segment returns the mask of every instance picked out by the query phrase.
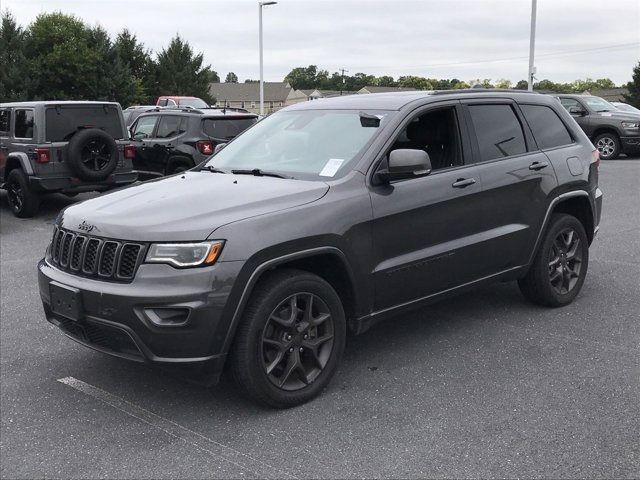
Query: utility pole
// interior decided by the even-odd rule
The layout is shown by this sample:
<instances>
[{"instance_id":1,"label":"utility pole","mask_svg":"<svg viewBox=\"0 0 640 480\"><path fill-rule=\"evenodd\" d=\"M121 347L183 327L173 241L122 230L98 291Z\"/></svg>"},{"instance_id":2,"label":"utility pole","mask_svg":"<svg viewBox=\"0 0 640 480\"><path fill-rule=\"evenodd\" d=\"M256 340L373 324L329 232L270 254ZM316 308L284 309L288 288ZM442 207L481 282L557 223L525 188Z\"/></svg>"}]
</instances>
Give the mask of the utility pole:
<instances>
[{"instance_id":1,"label":"utility pole","mask_svg":"<svg viewBox=\"0 0 640 480\"><path fill-rule=\"evenodd\" d=\"M260 108L260 115L263 116L264 114L264 92L263 69L263 36L262 11L264 6L273 5L278 3L275 1L268 1L266 2L259 2L259 58L260 80L259 86Z\"/></svg>"},{"instance_id":2,"label":"utility pole","mask_svg":"<svg viewBox=\"0 0 640 480\"><path fill-rule=\"evenodd\" d=\"M341 80L340 95L342 95L345 82L344 74L350 72L344 68L341 68Z\"/></svg>"},{"instance_id":3,"label":"utility pole","mask_svg":"<svg viewBox=\"0 0 640 480\"><path fill-rule=\"evenodd\" d=\"M537 0L532 0L531 18L530 37L529 61L528 78L528 90L533 92L534 77L536 70L534 65L535 49L536 18L537 10Z\"/></svg>"}]
</instances>

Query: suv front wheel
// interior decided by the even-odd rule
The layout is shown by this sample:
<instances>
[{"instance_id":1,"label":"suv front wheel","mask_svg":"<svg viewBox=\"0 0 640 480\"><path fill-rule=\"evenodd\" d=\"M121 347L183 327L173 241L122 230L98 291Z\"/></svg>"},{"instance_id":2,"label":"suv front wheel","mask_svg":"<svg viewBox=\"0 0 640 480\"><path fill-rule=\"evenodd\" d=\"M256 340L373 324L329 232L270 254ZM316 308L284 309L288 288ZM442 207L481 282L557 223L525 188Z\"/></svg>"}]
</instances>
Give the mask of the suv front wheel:
<instances>
[{"instance_id":1,"label":"suv front wheel","mask_svg":"<svg viewBox=\"0 0 640 480\"><path fill-rule=\"evenodd\" d=\"M40 200L37 194L30 190L26 174L21 169L15 168L8 174L6 185L8 202L11 209L15 216L21 218L33 217L38 211Z\"/></svg>"},{"instance_id":2,"label":"suv front wheel","mask_svg":"<svg viewBox=\"0 0 640 480\"><path fill-rule=\"evenodd\" d=\"M345 313L338 294L324 279L310 273L294 270L284 270L272 274L258 285L251 296L235 338L230 360L230 368L237 385L252 398L274 408L286 408L301 404L318 395L329 382L335 372L344 349L346 333Z\"/></svg>"},{"instance_id":3,"label":"suv front wheel","mask_svg":"<svg viewBox=\"0 0 640 480\"><path fill-rule=\"evenodd\" d=\"M520 289L524 296L534 303L552 307L560 307L571 303L579 292L583 284L587 273L589 252L588 247L588 240L582 223L576 218L567 214L554 214L551 219L542 243L526 276L518 281Z\"/></svg>"}]
</instances>

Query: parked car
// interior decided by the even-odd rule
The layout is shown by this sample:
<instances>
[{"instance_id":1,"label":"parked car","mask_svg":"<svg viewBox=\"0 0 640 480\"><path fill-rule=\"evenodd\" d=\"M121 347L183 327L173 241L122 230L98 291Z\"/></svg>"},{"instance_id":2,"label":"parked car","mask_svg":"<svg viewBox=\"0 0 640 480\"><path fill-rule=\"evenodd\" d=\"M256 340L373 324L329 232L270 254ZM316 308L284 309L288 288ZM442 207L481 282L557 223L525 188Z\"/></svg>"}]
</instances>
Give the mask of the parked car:
<instances>
[{"instance_id":1,"label":"parked car","mask_svg":"<svg viewBox=\"0 0 640 480\"><path fill-rule=\"evenodd\" d=\"M561 307L574 301L587 275L590 245L599 228L602 197L598 184L599 153L555 98L538 94L468 90L343 96L296 104L272 114L236 138L196 170L131 187L69 207L57 220L50 246L38 266L40 292L47 319L79 342L106 353L156 364L199 368L215 382L226 365L243 392L272 407L291 407L320 394L335 372L344 349L347 328L359 334L378 321L489 282L517 280L524 297L544 306Z\"/></svg>"},{"instance_id":2,"label":"parked car","mask_svg":"<svg viewBox=\"0 0 640 480\"><path fill-rule=\"evenodd\" d=\"M608 160L617 158L620 153L630 154L640 151L640 115L621 111L613 105L600 97L585 95L559 95L560 102L576 121L592 141L600 153L602 159Z\"/></svg>"},{"instance_id":3,"label":"parked car","mask_svg":"<svg viewBox=\"0 0 640 480\"><path fill-rule=\"evenodd\" d=\"M222 109L210 109L204 110L167 108L162 110L141 114L130 128L131 138L135 148L134 168L145 178L174 174L192 168L214 153L215 147L229 141L246 129L256 123L257 115Z\"/></svg>"},{"instance_id":4,"label":"parked car","mask_svg":"<svg viewBox=\"0 0 640 480\"><path fill-rule=\"evenodd\" d=\"M625 112L631 113L638 114L640 115L640 109L637 108L631 105L621 102L612 102L610 103L616 107L616 108Z\"/></svg>"},{"instance_id":5,"label":"parked car","mask_svg":"<svg viewBox=\"0 0 640 480\"><path fill-rule=\"evenodd\" d=\"M8 203L13 213L19 217L29 217L35 215L39 207L41 194L60 192L70 196L86 191L104 191L136 182L137 174L132 170L133 148L129 143L121 109L118 103L75 101L38 101L0 104L0 181L7 192Z\"/></svg>"},{"instance_id":6,"label":"parked car","mask_svg":"<svg viewBox=\"0 0 640 480\"><path fill-rule=\"evenodd\" d=\"M137 119L140 114L152 111L158 111L165 107L160 107L156 105L138 105L134 106L130 106L123 110L123 115L126 127L130 127L133 122Z\"/></svg>"},{"instance_id":7,"label":"parked car","mask_svg":"<svg viewBox=\"0 0 640 480\"><path fill-rule=\"evenodd\" d=\"M157 100L156 106L169 107L181 107L201 109L210 107L205 101L197 97L185 96L160 96Z\"/></svg>"}]
</instances>

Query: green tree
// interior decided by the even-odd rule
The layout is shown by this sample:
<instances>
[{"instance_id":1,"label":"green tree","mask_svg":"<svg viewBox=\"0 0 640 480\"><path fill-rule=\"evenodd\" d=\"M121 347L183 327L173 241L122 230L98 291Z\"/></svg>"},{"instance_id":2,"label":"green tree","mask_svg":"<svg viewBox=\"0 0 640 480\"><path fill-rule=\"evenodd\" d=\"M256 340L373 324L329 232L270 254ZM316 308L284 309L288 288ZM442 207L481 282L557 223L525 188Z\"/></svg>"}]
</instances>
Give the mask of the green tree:
<instances>
[{"instance_id":1,"label":"green tree","mask_svg":"<svg viewBox=\"0 0 640 480\"><path fill-rule=\"evenodd\" d=\"M19 27L11 14L7 11L1 15L0 23L0 101L13 101L26 100L28 95L28 85L30 78L27 73L25 67L27 64L24 53L25 43L25 33L23 29Z\"/></svg>"},{"instance_id":2,"label":"green tree","mask_svg":"<svg viewBox=\"0 0 640 480\"><path fill-rule=\"evenodd\" d=\"M28 61L27 74L34 82L28 95L35 99L90 99L94 90L97 58L98 54L90 44L90 32L80 20L73 16L59 13L40 14L29 27L25 49L25 55Z\"/></svg>"},{"instance_id":3,"label":"green tree","mask_svg":"<svg viewBox=\"0 0 640 480\"><path fill-rule=\"evenodd\" d=\"M259 83L259 80L250 79L246 79L245 78L244 83Z\"/></svg>"},{"instance_id":4,"label":"green tree","mask_svg":"<svg viewBox=\"0 0 640 480\"><path fill-rule=\"evenodd\" d=\"M195 54L189 44L178 35L170 41L169 46L158 54L155 69L155 75L158 95L193 95L201 98L208 103L212 103L212 99L209 93L209 83L212 76L210 66L203 66L203 53Z\"/></svg>"},{"instance_id":5,"label":"green tree","mask_svg":"<svg viewBox=\"0 0 640 480\"><path fill-rule=\"evenodd\" d=\"M528 88L528 82L525 80L519 80L516 84L514 88L518 90L527 90Z\"/></svg>"},{"instance_id":6,"label":"green tree","mask_svg":"<svg viewBox=\"0 0 640 480\"><path fill-rule=\"evenodd\" d=\"M640 107L640 63L639 61L633 70L632 81L628 82L626 86L629 92L629 93L624 95L625 101L639 109Z\"/></svg>"},{"instance_id":7,"label":"green tree","mask_svg":"<svg viewBox=\"0 0 640 480\"><path fill-rule=\"evenodd\" d=\"M307 67L297 67L293 69L285 76L284 80L290 84L293 89L312 89L317 88L317 78L316 78L318 71L316 65L310 65Z\"/></svg>"},{"instance_id":8,"label":"green tree","mask_svg":"<svg viewBox=\"0 0 640 480\"><path fill-rule=\"evenodd\" d=\"M503 89L511 89L513 85L511 81L512 80L504 79L500 79L496 81L495 86L496 88Z\"/></svg>"},{"instance_id":9,"label":"green tree","mask_svg":"<svg viewBox=\"0 0 640 480\"><path fill-rule=\"evenodd\" d=\"M375 84L376 85L382 87L395 87L398 85L397 84L392 76L381 76L376 79Z\"/></svg>"},{"instance_id":10,"label":"green tree","mask_svg":"<svg viewBox=\"0 0 640 480\"><path fill-rule=\"evenodd\" d=\"M225 79L225 83L238 83L238 79L237 75L233 72L229 72L226 77Z\"/></svg>"},{"instance_id":11,"label":"green tree","mask_svg":"<svg viewBox=\"0 0 640 480\"><path fill-rule=\"evenodd\" d=\"M427 79L423 77L415 76L400 76L397 83L400 87L407 88L414 88L420 90L433 90L434 88L432 83Z\"/></svg>"}]
</instances>

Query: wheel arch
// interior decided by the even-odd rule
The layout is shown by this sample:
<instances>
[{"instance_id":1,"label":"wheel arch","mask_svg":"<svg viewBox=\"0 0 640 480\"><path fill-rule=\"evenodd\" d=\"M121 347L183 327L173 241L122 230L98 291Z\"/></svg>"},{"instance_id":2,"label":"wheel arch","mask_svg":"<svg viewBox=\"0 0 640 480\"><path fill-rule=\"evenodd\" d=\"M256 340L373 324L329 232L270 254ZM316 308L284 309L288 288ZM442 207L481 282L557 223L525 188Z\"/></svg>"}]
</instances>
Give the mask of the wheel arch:
<instances>
[{"instance_id":1,"label":"wheel arch","mask_svg":"<svg viewBox=\"0 0 640 480\"><path fill-rule=\"evenodd\" d=\"M165 175L171 174L174 168L179 165L184 165L192 169L195 164L194 160L189 156L181 152L180 154L176 154L172 155L168 158L167 165L165 169Z\"/></svg>"},{"instance_id":2,"label":"wheel arch","mask_svg":"<svg viewBox=\"0 0 640 480\"><path fill-rule=\"evenodd\" d=\"M359 298L354 273L344 253L336 247L319 247L287 254L264 262L254 269L245 285L232 317L230 325L224 344L223 353L228 352L249 299L257 284L275 271L285 269L296 269L317 275L329 283L339 296L343 305L348 325L357 315Z\"/></svg>"},{"instance_id":3,"label":"wheel arch","mask_svg":"<svg viewBox=\"0 0 640 480\"><path fill-rule=\"evenodd\" d=\"M13 152L8 155L6 164L4 172L4 176L3 181L7 180L10 172L15 169L18 168L22 169L27 175L31 175L35 173L30 163L26 153L22 152Z\"/></svg>"},{"instance_id":4,"label":"wheel arch","mask_svg":"<svg viewBox=\"0 0 640 480\"><path fill-rule=\"evenodd\" d=\"M564 213L569 214L577 218L582 224L585 229L590 245L595 235L594 231L595 223L593 211L588 192L584 190L576 190L561 194L553 199L550 203L528 263L530 266L542 242L543 236L547 229L551 216L555 213Z\"/></svg>"},{"instance_id":5,"label":"wheel arch","mask_svg":"<svg viewBox=\"0 0 640 480\"><path fill-rule=\"evenodd\" d=\"M602 126L595 129L591 136L591 140L595 140L599 135L606 133L611 133L615 135L619 140L620 136L620 133L615 127L611 126Z\"/></svg>"}]
</instances>

